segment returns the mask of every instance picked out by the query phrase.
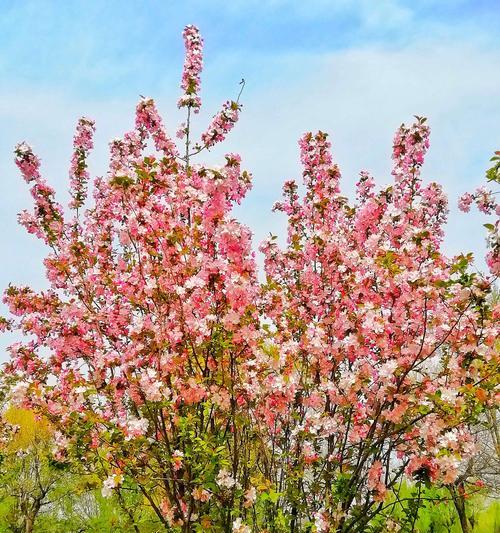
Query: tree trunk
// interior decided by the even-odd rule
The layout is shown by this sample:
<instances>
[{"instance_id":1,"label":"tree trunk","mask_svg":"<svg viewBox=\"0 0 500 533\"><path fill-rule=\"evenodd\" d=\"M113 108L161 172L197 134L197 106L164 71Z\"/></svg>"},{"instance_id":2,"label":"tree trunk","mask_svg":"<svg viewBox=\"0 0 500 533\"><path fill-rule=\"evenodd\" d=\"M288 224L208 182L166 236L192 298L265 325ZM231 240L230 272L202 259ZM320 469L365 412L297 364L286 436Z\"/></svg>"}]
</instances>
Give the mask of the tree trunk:
<instances>
[{"instance_id":1,"label":"tree trunk","mask_svg":"<svg viewBox=\"0 0 500 533\"><path fill-rule=\"evenodd\" d=\"M25 533L32 533L34 529L35 521L41 507L41 499L36 498L33 503L31 507L26 514L25 529Z\"/></svg>"},{"instance_id":2,"label":"tree trunk","mask_svg":"<svg viewBox=\"0 0 500 533\"><path fill-rule=\"evenodd\" d=\"M463 485L459 485L458 490L455 486L450 490L452 495L453 500L459 519L461 527L463 533L471 533L471 528L466 513L466 507L465 500L464 496L462 492L463 488Z\"/></svg>"},{"instance_id":3,"label":"tree trunk","mask_svg":"<svg viewBox=\"0 0 500 533\"><path fill-rule=\"evenodd\" d=\"M25 528L25 532L27 533L31 533L33 532L35 517L31 515L29 515L26 517Z\"/></svg>"}]
</instances>

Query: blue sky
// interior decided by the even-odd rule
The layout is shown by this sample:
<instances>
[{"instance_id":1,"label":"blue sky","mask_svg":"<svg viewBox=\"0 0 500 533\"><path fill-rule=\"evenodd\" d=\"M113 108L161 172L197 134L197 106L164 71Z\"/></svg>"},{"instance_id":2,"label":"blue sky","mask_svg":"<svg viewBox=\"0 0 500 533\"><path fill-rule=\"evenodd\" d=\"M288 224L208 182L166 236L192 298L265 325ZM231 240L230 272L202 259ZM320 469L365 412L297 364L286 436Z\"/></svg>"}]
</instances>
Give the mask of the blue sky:
<instances>
[{"instance_id":1,"label":"blue sky","mask_svg":"<svg viewBox=\"0 0 500 533\"><path fill-rule=\"evenodd\" d=\"M31 206L28 191L13 163L12 150L17 141L28 140L42 159L46 179L59 190L62 202L67 199L67 172L74 126L79 115L94 117L97 123L96 148L90 160L94 174L106 173L107 141L131 128L138 94L154 97L171 132L184 117L175 109L183 58L182 28L190 22L199 26L205 39L204 109L197 127L201 130L225 98L235 98L241 77L247 82L242 99L245 112L223 151L238 151L254 177L254 188L236 214L254 230L256 243L271 231L283 234L283 220L270 212L284 179L299 177L297 139L304 130L321 129L331 134L335 159L341 166L345 191L350 194L360 169L371 169L380 185L390 182L390 151L393 132L401 122L410 120L414 114L427 116L432 129L431 147L423 177L441 182L449 194L451 210L445 249L449 254L473 250L481 267L484 244L480 215L460 215L455 207L459 194L481 184L490 154L500 147L500 1L420 0L411 2L400 0L235 0L229 1L105 0L46 1L0 0L0 246L4 252L0 269L0 287L12 282L43 287L43 246L16 224L16 213ZM209 162L221 160L221 150L208 155Z\"/></svg>"},{"instance_id":2,"label":"blue sky","mask_svg":"<svg viewBox=\"0 0 500 533\"><path fill-rule=\"evenodd\" d=\"M84 95L129 94L130 89L147 86L161 89L166 75L177 72L179 55L183 51L178 29L189 23L195 23L202 28L207 41L208 63L217 61L219 57L234 54L238 63L248 69L248 62L260 56L265 64L269 58L294 53L315 55L371 45L399 48L420 40L467 41L497 46L500 3L496 0L420 0L412 2L393 0L310 0L301 1L273 0L191 1L145 0L141 1L119 0L44 1L2 0L1 40L2 56L0 63L4 77L26 84L61 85L68 91Z\"/></svg>"}]
</instances>

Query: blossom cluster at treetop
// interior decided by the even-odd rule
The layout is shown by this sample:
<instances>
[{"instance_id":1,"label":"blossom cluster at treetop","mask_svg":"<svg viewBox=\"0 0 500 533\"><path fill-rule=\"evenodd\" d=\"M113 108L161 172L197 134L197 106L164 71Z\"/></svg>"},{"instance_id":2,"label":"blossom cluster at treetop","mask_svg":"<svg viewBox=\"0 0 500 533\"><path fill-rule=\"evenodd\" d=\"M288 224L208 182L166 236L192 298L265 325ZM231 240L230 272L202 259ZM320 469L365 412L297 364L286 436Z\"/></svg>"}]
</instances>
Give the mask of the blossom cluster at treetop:
<instances>
[{"instance_id":1,"label":"blossom cluster at treetop","mask_svg":"<svg viewBox=\"0 0 500 533\"><path fill-rule=\"evenodd\" d=\"M94 121L83 117L78 123L70 169L70 203L67 210L57 202L55 192L42 177L40 160L25 142L15 148L16 163L31 190L35 211L21 213L18 221L50 247L44 265L49 288L37 292L28 287L9 286L3 296L12 316L0 320L0 329L20 332L23 339L11 345L6 373L16 380L11 400L45 417L56 430L54 460L75 463L100 477L104 497L134 489L141 493L167 531L318 531L365 531L371 521L389 512L404 478L417 483L450 484L457 478L462 460L474 454L477 444L469 429L485 407L495 405L500 307L489 298L499 271L498 221L490 227L489 275L472 274L470 253L448 259L442 249L448 201L439 183L424 183L420 173L429 144L430 130L424 117L398 129L394 138L392 184L378 190L370 173L361 171L354 203L341 194L341 173L333 158L327 133L304 133L299 142L303 185L287 180L275 209L287 216L287 243L282 249L273 235L259 246L265 262L265 282L260 282L250 231L231 214L251 187L251 175L242 168L240 155L228 152L219 168L194 162L195 156L223 141L240 117L240 101L226 101L199 140L192 139L191 122L199 107L203 41L196 26L184 29L186 53L178 106L186 109L186 122L170 137L152 98L144 98L137 104L134 129L111 142L108 175L93 179L93 202L87 199L89 176L87 158L93 146ZM460 200L466 210L474 200L485 213L499 213L493 194L483 189ZM148 154L149 138L156 150Z\"/></svg>"}]
</instances>

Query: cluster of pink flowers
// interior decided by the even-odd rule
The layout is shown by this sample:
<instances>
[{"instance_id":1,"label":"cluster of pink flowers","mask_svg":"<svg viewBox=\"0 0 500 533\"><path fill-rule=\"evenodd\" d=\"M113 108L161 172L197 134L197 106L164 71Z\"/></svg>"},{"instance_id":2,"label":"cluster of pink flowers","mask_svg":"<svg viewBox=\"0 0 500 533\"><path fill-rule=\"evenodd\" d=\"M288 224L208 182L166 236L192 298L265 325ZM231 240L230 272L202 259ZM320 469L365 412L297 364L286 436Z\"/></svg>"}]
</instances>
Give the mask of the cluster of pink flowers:
<instances>
[{"instance_id":1,"label":"cluster of pink flowers","mask_svg":"<svg viewBox=\"0 0 500 533\"><path fill-rule=\"evenodd\" d=\"M150 133L154 141L156 149L167 157L174 158L178 155L178 151L174 142L167 134L163 126L162 120L157 110L154 102L152 98L142 98L137 106L136 113L136 126L139 132L142 133L141 137L145 137L147 133Z\"/></svg>"},{"instance_id":2,"label":"cluster of pink flowers","mask_svg":"<svg viewBox=\"0 0 500 533\"><path fill-rule=\"evenodd\" d=\"M495 276L500 276L500 205L496 200L492 191L484 187L478 187L474 193L465 192L460 198L458 204L459 208L464 212L469 212L472 204L475 203L479 211L487 215L494 215L497 217L494 223L485 224L488 230L488 252L486 256L486 262L491 273Z\"/></svg>"},{"instance_id":3,"label":"cluster of pink flowers","mask_svg":"<svg viewBox=\"0 0 500 533\"><path fill-rule=\"evenodd\" d=\"M15 151L15 161L22 174L25 181L31 185L31 194L34 200L35 209L33 214L23 211L19 216L19 222L31 233L42 239L50 245L61 235L63 219L63 212L62 208L55 200L55 192L45 181L40 174L40 161L38 157L34 155L32 149L27 143L23 142L16 146Z\"/></svg>"},{"instance_id":4,"label":"cluster of pink flowers","mask_svg":"<svg viewBox=\"0 0 500 533\"><path fill-rule=\"evenodd\" d=\"M145 146L144 137L144 129L140 132L134 131L125 133L123 139L116 138L109 143L110 151L110 172L119 173L127 168L127 166L134 158L138 160Z\"/></svg>"},{"instance_id":5,"label":"cluster of pink flowers","mask_svg":"<svg viewBox=\"0 0 500 533\"><path fill-rule=\"evenodd\" d=\"M86 198L87 192L87 183L89 178L89 174L87 168L87 157L89 152L93 147L93 135L95 131L95 124L93 120L82 117L78 122L73 142L74 149L69 172L70 178L70 191L72 199L70 207L76 209L82 206Z\"/></svg>"},{"instance_id":6,"label":"cluster of pink flowers","mask_svg":"<svg viewBox=\"0 0 500 533\"><path fill-rule=\"evenodd\" d=\"M500 204L498 204L493 196L492 192L484 187L478 187L474 193L475 194L465 193L459 198L459 207L463 212L468 212L472 203L476 203L478 209L485 214L495 214L500 217Z\"/></svg>"},{"instance_id":7,"label":"cluster of pink flowers","mask_svg":"<svg viewBox=\"0 0 500 533\"><path fill-rule=\"evenodd\" d=\"M238 120L241 107L237 102L232 101L228 101L223 104L221 111L215 115L207 130L202 135L202 140L205 147L209 148L213 147L216 143L222 142L226 136L232 129Z\"/></svg>"},{"instance_id":8,"label":"cluster of pink flowers","mask_svg":"<svg viewBox=\"0 0 500 533\"><path fill-rule=\"evenodd\" d=\"M184 93L178 101L178 107L188 107L193 108L194 112L198 112L201 105L201 100L198 95L201 83L200 77L203 66L203 40L200 35L198 28L192 25L188 25L184 30L183 34L186 52L181 84Z\"/></svg>"},{"instance_id":9,"label":"cluster of pink flowers","mask_svg":"<svg viewBox=\"0 0 500 533\"><path fill-rule=\"evenodd\" d=\"M408 174L414 174L416 169L422 166L426 152L429 147L429 137L430 131L429 127L425 125L426 119L421 117L416 117L416 122L409 126L402 124L396 133L393 144L393 159L396 163L393 174L397 181L408 179Z\"/></svg>"},{"instance_id":10,"label":"cluster of pink flowers","mask_svg":"<svg viewBox=\"0 0 500 533\"><path fill-rule=\"evenodd\" d=\"M401 186L397 188L395 192L396 196L394 202L397 207L404 206L412 201L414 193L417 193L420 186L420 169L424 161L425 154L429 146L429 139L430 129L425 123L427 119L420 117L416 117L416 122L409 127L403 124L397 131L393 143L393 155L394 165L392 173L395 179Z\"/></svg>"},{"instance_id":11,"label":"cluster of pink flowers","mask_svg":"<svg viewBox=\"0 0 500 533\"><path fill-rule=\"evenodd\" d=\"M387 493L387 489L383 480L383 476L384 470L383 466L381 462L376 459L368 471L367 480L367 485L368 489L373 490L375 495L374 497L375 501L383 501ZM414 472L410 472L411 475Z\"/></svg>"},{"instance_id":12,"label":"cluster of pink flowers","mask_svg":"<svg viewBox=\"0 0 500 533\"><path fill-rule=\"evenodd\" d=\"M20 170L23 177L27 183L30 183L41 179L40 172L40 161L38 157L34 155L31 147L26 142L22 142L17 145L15 149L16 164Z\"/></svg>"},{"instance_id":13,"label":"cluster of pink flowers","mask_svg":"<svg viewBox=\"0 0 500 533\"><path fill-rule=\"evenodd\" d=\"M459 207L461 211L465 212L469 212L472 204L474 200L474 196L472 194L468 193L464 193L460 198L458 204Z\"/></svg>"},{"instance_id":14,"label":"cluster of pink flowers","mask_svg":"<svg viewBox=\"0 0 500 533\"><path fill-rule=\"evenodd\" d=\"M497 221L493 229L490 233L488 238L488 242L490 249L487 254L485 259L486 263L492 274L496 276L500 276L500 223Z\"/></svg>"}]
</instances>

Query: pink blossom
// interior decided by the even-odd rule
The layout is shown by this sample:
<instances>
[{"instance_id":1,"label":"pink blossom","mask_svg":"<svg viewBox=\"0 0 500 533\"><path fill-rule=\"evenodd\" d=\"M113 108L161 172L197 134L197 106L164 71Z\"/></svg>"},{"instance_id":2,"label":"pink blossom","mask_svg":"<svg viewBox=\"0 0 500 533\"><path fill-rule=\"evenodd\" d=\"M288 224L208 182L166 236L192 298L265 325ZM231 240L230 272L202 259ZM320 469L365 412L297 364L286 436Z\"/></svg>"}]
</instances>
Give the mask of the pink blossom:
<instances>
[{"instance_id":1,"label":"pink blossom","mask_svg":"<svg viewBox=\"0 0 500 533\"><path fill-rule=\"evenodd\" d=\"M78 122L76 132L73 141L73 145L74 149L71 161L70 172L70 191L72 198L70 207L75 208L81 207L86 197L86 189L89 176L87 169L87 157L89 152L93 147L93 135L95 131L95 124L92 120L82 117Z\"/></svg>"},{"instance_id":2,"label":"pink blossom","mask_svg":"<svg viewBox=\"0 0 500 533\"><path fill-rule=\"evenodd\" d=\"M183 34L186 52L181 84L184 93L178 102L178 107L188 107L192 108L196 114L201 106L201 101L198 95L201 83L200 76L203 66L203 40L200 35L198 28L192 25L185 26Z\"/></svg>"},{"instance_id":3,"label":"pink blossom","mask_svg":"<svg viewBox=\"0 0 500 533\"><path fill-rule=\"evenodd\" d=\"M241 107L237 102L232 101L228 101L223 104L222 109L219 113L215 115L211 123L205 133L202 134L202 139L204 146L208 148L212 147L217 143L222 142L226 136L232 129L238 120Z\"/></svg>"},{"instance_id":4,"label":"pink blossom","mask_svg":"<svg viewBox=\"0 0 500 533\"><path fill-rule=\"evenodd\" d=\"M111 475L103 482L102 491L102 497L108 498L112 496L112 489L119 487L121 484L124 476L118 475Z\"/></svg>"},{"instance_id":5,"label":"pink blossom","mask_svg":"<svg viewBox=\"0 0 500 533\"><path fill-rule=\"evenodd\" d=\"M382 463L378 460L373 462L373 463L368 472L367 480L367 484L368 488L374 491L375 495L375 501L383 501L386 495L387 491L386 487L382 480L383 472L383 467Z\"/></svg>"},{"instance_id":6,"label":"pink blossom","mask_svg":"<svg viewBox=\"0 0 500 533\"><path fill-rule=\"evenodd\" d=\"M472 203L474 199L472 195L469 193L465 193L460 197L459 204L459 208L464 212L468 212Z\"/></svg>"},{"instance_id":7,"label":"pink blossom","mask_svg":"<svg viewBox=\"0 0 500 533\"><path fill-rule=\"evenodd\" d=\"M219 486L226 489L230 489L237 484L236 480L234 478L230 473L229 471L225 469L221 469L218 474L217 477L216 481Z\"/></svg>"},{"instance_id":8,"label":"pink blossom","mask_svg":"<svg viewBox=\"0 0 500 533\"><path fill-rule=\"evenodd\" d=\"M139 418L141 419L131 417L125 422L126 440L134 438L143 436L146 432L149 426L149 421L144 418Z\"/></svg>"},{"instance_id":9,"label":"pink blossom","mask_svg":"<svg viewBox=\"0 0 500 533\"><path fill-rule=\"evenodd\" d=\"M137 105L136 112L136 127L143 139L147 133L151 134L157 150L162 152L166 157L175 158L178 154L176 146L174 142L167 134L164 128L162 119L159 114L152 98L142 98Z\"/></svg>"},{"instance_id":10,"label":"pink blossom","mask_svg":"<svg viewBox=\"0 0 500 533\"><path fill-rule=\"evenodd\" d=\"M232 529L233 533L251 533L252 529L247 525L243 523L241 518L237 517L233 522Z\"/></svg>"}]
</instances>

